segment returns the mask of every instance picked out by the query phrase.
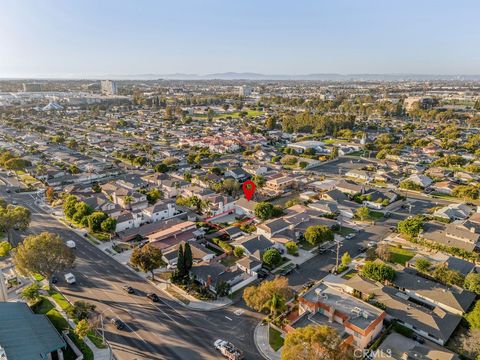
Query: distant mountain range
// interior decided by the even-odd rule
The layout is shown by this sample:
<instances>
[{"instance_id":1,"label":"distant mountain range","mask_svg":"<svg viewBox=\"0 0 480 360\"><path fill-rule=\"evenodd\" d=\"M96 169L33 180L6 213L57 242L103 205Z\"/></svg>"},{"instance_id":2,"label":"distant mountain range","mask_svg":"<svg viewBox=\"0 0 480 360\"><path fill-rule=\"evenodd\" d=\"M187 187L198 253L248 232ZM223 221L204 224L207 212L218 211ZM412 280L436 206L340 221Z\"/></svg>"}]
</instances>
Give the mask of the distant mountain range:
<instances>
[{"instance_id":1,"label":"distant mountain range","mask_svg":"<svg viewBox=\"0 0 480 360\"><path fill-rule=\"evenodd\" d=\"M100 79L127 80L155 80L159 79L172 80L256 80L300 80L323 81L391 81L421 81L446 80L480 81L480 75L465 75L461 74L455 75L429 74L361 74L343 74L329 73L307 74L292 75L288 74L265 74L249 72L225 72L223 73L217 73L201 75L197 74L174 73L172 74L133 74L121 75L117 74L89 75L84 76L72 75L49 75L34 77L28 77L30 79ZM27 77L11 77L10 79L26 79Z\"/></svg>"},{"instance_id":2,"label":"distant mountain range","mask_svg":"<svg viewBox=\"0 0 480 360\"><path fill-rule=\"evenodd\" d=\"M424 74L339 74L329 73L289 75L290 74L264 74L248 72L227 72L223 73L216 73L203 75L178 73L170 74L143 74L121 75L107 74L104 78L121 79L125 79L152 80L156 79L177 80L306 80L329 81L394 81L417 80L421 81L438 80L480 80L480 75L460 75Z\"/></svg>"}]
</instances>

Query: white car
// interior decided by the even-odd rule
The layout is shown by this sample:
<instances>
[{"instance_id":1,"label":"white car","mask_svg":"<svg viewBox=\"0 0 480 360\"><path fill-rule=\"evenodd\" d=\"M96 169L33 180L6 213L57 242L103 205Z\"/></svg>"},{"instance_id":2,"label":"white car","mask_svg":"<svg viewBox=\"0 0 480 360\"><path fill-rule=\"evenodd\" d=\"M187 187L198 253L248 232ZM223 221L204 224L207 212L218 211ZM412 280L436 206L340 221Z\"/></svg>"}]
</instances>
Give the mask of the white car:
<instances>
[{"instance_id":1,"label":"white car","mask_svg":"<svg viewBox=\"0 0 480 360\"><path fill-rule=\"evenodd\" d=\"M76 248L76 244L73 240L70 240L66 241L66 246L71 249L75 249Z\"/></svg>"},{"instance_id":2,"label":"white car","mask_svg":"<svg viewBox=\"0 0 480 360\"><path fill-rule=\"evenodd\" d=\"M71 273L68 273L64 275L64 277L67 283L69 284L73 284L77 281L76 280L75 276Z\"/></svg>"}]
</instances>

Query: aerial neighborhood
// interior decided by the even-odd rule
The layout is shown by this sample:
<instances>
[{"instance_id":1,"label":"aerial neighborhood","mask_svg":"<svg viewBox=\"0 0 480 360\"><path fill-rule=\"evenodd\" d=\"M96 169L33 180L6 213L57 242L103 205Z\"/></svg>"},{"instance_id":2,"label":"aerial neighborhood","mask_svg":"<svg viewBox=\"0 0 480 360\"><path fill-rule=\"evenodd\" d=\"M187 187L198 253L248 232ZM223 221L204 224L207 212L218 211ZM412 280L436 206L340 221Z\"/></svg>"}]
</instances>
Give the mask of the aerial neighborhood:
<instances>
[{"instance_id":1,"label":"aerial neighborhood","mask_svg":"<svg viewBox=\"0 0 480 360\"><path fill-rule=\"evenodd\" d=\"M0 359L111 359L132 359L138 351L138 359L314 359L297 357L301 348L318 351L321 359L424 359L439 360L478 359L480 355L480 131L480 90L477 84L460 80L420 82L414 81L189 81L161 80L72 80L0 81ZM34 339L27 347L20 346L24 336Z\"/></svg>"}]
</instances>

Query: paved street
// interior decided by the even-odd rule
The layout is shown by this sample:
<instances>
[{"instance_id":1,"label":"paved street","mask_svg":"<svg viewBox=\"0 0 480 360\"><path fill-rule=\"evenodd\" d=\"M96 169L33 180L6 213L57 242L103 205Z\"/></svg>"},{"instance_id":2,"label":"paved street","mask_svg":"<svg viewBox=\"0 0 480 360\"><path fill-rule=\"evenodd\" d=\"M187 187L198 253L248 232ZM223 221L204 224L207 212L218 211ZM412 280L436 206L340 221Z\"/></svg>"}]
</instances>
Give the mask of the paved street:
<instances>
[{"instance_id":1,"label":"paved street","mask_svg":"<svg viewBox=\"0 0 480 360\"><path fill-rule=\"evenodd\" d=\"M76 253L77 258L73 272L77 278L77 285L66 285L60 273L58 287L70 301L85 300L95 304L105 318L105 334L114 351L116 358L120 360L147 359L219 359L223 358L213 349L212 343L218 338L230 340L245 351L247 359L260 359L253 340L254 329L259 320L258 315L246 309L239 317L233 313L238 307L234 305L214 312L198 312L183 308L159 291L153 286L99 250L83 238L36 206L33 197L28 194L6 194L4 186L0 190L0 195L10 200L14 197L19 205L26 205L32 212L32 223L26 234L14 233L14 241L18 242L22 235L44 231L55 232L65 239L74 240L77 245ZM108 323L115 316L124 321L128 326L127 331L118 331ZM153 304L144 296L148 292L155 292L162 298L159 303ZM128 295L121 288L125 283L137 289L137 295Z\"/></svg>"}]
</instances>

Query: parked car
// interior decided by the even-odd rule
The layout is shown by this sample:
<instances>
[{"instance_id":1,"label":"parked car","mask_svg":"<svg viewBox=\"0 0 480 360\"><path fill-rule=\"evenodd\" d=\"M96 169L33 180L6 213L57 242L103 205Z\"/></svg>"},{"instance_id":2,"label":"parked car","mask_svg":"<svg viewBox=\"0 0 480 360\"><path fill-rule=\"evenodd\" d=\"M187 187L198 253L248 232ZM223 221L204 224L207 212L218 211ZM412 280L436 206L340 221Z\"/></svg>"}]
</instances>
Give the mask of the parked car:
<instances>
[{"instance_id":1,"label":"parked car","mask_svg":"<svg viewBox=\"0 0 480 360\"><path fill-rule=\"evenodd\" d=\"M126 327L125 323L121 320L117 318L113 318L111 321L111 323L115 326L117 330L122 330Z\"/></svg>"},{"instance_id":2,"label":"parked car","mask_svg":"<svg viewBox=\"0 0 480 360\"><path fill-rule=\"evenodd\" d=\"M158 296L154 293L148 293L146 296L153 302L158 302L160 300Z\"/></svg>"},{"instance_id":3,"label":"parked car","mask_svg":"<svg viewBox=\"0 0 480 360\"><path fill-rule=\"evenodd\" d=\"M257 273L259 279L263 279L268 277L269 273L264 270L260 269Z\"/></svg>"},{"instance_id":4,"label":"parked car","mask_svg":"<svg viewBox=\"0 0 480 360\"><path fill-rule=\"evenodd\" d=\"M125 285L121 288L129 294L134 294L135 292L135 291L131 286Z\"/></svg>"}]
</instances>

